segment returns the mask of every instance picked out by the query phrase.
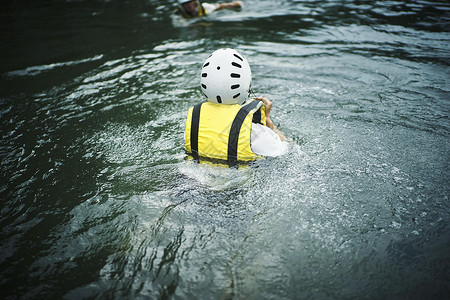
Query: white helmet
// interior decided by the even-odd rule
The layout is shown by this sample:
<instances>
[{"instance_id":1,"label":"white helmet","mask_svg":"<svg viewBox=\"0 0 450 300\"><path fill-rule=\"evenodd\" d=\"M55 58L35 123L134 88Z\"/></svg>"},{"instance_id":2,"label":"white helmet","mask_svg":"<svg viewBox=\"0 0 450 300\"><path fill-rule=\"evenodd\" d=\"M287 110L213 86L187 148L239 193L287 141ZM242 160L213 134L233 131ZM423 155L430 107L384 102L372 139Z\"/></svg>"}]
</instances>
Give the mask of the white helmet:
<instances>
[{"instance_id":1,"label":"white helmet","mask_svg":"<svg viewBox=\"0 0 450 300\"><path fill-rule=\"evenodd\" d=\"M244 56L235 50L227 48L228 49L220 49L215 51L206 59L201 71L201 88L208 101L221 104L243 104L248 98L251 82L251 70L248 62Z\"/></svg>"},{"instance_id":2,"label":"white helmet","mask_svg":"<svg viewBox=\"0 0 450 300\"><path fill-rule=\"evenodd\" d=\"M178 3L181 4L192 1L193 0L178 0Z\"/></svg>"}]
</instances>

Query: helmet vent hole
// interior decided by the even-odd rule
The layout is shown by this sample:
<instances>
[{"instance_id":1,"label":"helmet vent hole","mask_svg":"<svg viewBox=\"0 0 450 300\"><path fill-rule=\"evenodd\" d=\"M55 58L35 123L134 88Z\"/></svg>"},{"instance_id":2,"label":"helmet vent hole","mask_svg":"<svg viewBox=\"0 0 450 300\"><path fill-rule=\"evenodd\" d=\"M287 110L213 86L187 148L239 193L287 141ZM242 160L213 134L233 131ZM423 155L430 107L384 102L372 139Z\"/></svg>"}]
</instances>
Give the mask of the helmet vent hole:
<instances>
[{"instance_id":1,"label":"helmet vent hole","mask_svg":"<svg viewBox=\"0 0 450 300\"><path fill-rule=\"evenodd\" d=\"M240 93L239 93L235 95L234 94L233 99L234 99L240 96Z\"/></svg>"},{"instance_id":2,"label":"helmet vent hole","mask_svg":"<svg viewBox=\"0 0 450 300\"><path fill-rule=\"evenodd\" d=\"M201 84L201 86L204 88L202 89L207 89L207 86L205 84Z\"/></svg>"},{"instance_id":3,"label":"helmet vent hole","mask_svg":"<svg viewBox=\"0 0 450 300\"><path fill-rule=\"evenodd\" d=\"M218 103L222 103L221 97L218 95L217 94L216 98L218 102Z\"/></svg>"},{"instance_id":4,"label":"helmet vent hole","mask_svg":"<svg viewBox=\"0 0 450 300\"><path fill-rule=\"evenodd\" d=\"M239 78L242 76L239 74L235 73L231 73L231 77L234 78Z\"/></svg>"},{"instance_id":5,"label":"helmet vent hole","mask_svg":"<svg viewBox=\"0 0 450 300\"><path fill-rule=\"evenodd\" d=\"M207 67L210 63L208 62L204 64L203 68Z\"/></svg>"},{"instance_id":6,"label":"helmet vent hole","mask_svg":"<svg viewBox=\"0 0 450 300\"><path fill-rule=\"evenodd\" d=\"M232 85L231 88L232 89L236 89L240 87L240 85L238 84L234 84L236 85Z\"/></svg>"},{"instance_id":7,"label":"helmet vent hole","mask_svg":"<svg viewBox=\"0 0 450 300\"><path fill-rule=\"evenodd\" d=\"M201 77L202 76L203 77L207 77L207 73L202 73Z\"/></svg>"},{"instance_id":8,"label":"helmet vent hole","mask_svg":"<svg viewBox=\"0 0 450 300\"><path fill-rule=\"evenodd\" d=\"M218 65L217 70L220 70L220 66L219 67Z\"/></svg>"},{"instance_id":9,"label":"helmet vent hole","mask_svg":"<svg viewBox=\"0 0 450 300\"><path fill-rule=\"evenodd\" d=\"M235 62L232 62L232 65L239 68L241 68L243 67L239 64Z\"/></svg>"},{"instance_id":10,"label":"helmet vent hole","mask_svg":"<svg viewBox=\"0 0 450 300\"><path fill-rule=\"evenodd\" d=\"M242 59L239 55L235 54L234 55L235 57L242 61L243 61L243 57Z\"/></svg>"}]
</instances>

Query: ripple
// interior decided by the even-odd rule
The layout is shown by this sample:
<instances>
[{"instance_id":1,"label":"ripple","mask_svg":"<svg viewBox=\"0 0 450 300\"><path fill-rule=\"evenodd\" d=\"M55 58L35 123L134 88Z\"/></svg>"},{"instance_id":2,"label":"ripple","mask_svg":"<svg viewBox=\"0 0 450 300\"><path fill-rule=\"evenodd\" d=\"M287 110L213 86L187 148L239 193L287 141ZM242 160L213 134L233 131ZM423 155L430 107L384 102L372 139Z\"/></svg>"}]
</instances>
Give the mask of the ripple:
<instances>
[{"instance_id":1,"label":"ripple","mask_svg":"<svg viewBox=\"0 0 450 300\"><path fill-rule=\"evenodd\" d=\"M26 69L20 70L10 71L5 74L8 76L14 77L17 76L32 76L41 75L41 74L58 68L75 66L81 64L89 62L101 60L103 57L103 55L96 55L96 56L89 58L72 61L62 62L45 65L27 67Z\"/></svg>"}]
</instances>

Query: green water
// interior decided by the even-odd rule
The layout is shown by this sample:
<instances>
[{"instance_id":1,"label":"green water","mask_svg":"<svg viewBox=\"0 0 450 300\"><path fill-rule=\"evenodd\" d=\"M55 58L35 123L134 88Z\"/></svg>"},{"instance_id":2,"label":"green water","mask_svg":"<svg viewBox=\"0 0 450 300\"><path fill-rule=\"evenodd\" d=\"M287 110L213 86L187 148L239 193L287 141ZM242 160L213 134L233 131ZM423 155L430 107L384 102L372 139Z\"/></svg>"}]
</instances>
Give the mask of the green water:
<instances>
[{"instance_id":1,"label":"green water","mask_svg":"<svg viewBox=\"0 0 450 300\"><path fill-rule=\"evenodd\" d=\"M450 4L446 1L294 1L246 0L242 11L222 11L198 22L183 22L171 15L176 1L37 1L4 3L0 12L0 116L1 124L0 296L5 299L356 299L443 299L450 293L450 217L449 194L450 123L449 44ZM267 96L275 103L272 113L275 124L291 139L287 155L259 161L241 170L200 165L184 159L184 124L188 108L203 100L199 85L200 65L212 51L226 46L244 52L252 67L254 93Z\"/></svg>"}]
</instances>

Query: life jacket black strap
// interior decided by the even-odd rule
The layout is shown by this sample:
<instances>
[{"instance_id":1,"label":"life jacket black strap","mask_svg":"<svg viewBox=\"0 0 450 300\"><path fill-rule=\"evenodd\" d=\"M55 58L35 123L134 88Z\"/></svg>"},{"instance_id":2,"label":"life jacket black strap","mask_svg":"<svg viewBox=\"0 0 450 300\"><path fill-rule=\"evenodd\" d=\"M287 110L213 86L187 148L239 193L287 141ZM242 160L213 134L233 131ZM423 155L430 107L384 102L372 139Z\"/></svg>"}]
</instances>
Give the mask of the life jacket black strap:
<instances>
[{"instance_id":1,"label":"life jacket black strap","mask_svg":"<svg viewBox=\"0 0 450 300\"><path fill-rule=\"evenodd\" d=\"M252 121L254 123L262 124L262 120L261 122L262 117L261 113L261 109L259 109L254 113Z\"/></svg>"},{"instance_id":2,"label":"life jacket black strap","mask_svg":"<svg viewBox=\"0 0 450 300\"><path fill-rule=\"evenodd\" d=\"M194 106L192 113L191 130L190 135L191 151L194 158L194 159L198 159L198 143L199 129L200 115L201 105L204 103L201 103Z\"/></svg>"},{"instance_id":3,"label":"life jacket black strap","mask_svg":"<svg viewBox=\"0 0 450 300\"><path fill-rule=\"evenodd\" d=\"M248 104L242 107L241 107L232 123L229 135L228 145L227 160L229 164L235 164L237 161L238 143L239 139L239 135L241 127L246 117L259 103L259 101L253 101Z\"/></svg>"}]
</instances>

